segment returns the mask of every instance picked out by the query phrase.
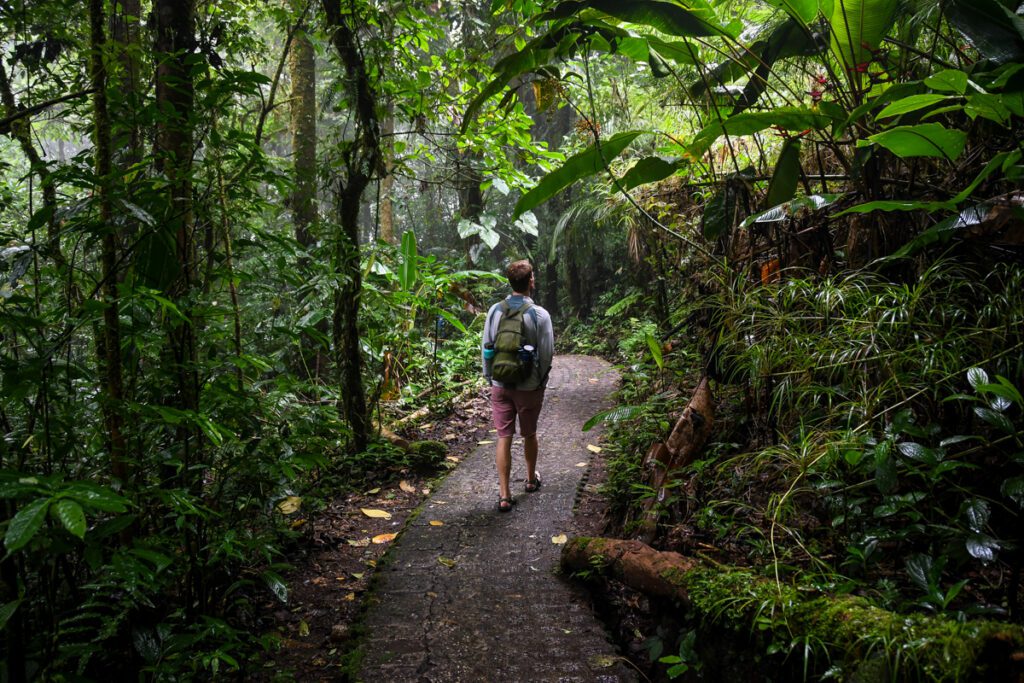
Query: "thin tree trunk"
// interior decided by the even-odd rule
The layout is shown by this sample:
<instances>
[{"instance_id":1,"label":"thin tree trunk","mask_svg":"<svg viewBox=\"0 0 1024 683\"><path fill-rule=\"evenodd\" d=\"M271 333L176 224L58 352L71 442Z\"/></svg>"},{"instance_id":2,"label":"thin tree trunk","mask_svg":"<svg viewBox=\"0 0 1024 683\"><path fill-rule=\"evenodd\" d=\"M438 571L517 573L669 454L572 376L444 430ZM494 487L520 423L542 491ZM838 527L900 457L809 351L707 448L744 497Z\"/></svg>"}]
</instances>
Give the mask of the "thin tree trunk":
<instances>
[{"instance_id":1,"label":"thin tree trunk","mask_svg":"<svg viewBox=\"0 0 1024 683\"><path fill-rule=\"evenodd\" d=\"M392 194L394 186L394 177L393 173L394 165L393 155L394 141L394 123L393 104L389 102L381 127L382 153L384 161L383 173L380 179L378 210L380 238L389 244L397 244L394 221L394 211Z\"/></svg>"},{"instance_id":2,"label":"thin tree trunk","mask_svg":"<svg viewBox=\"0 0 1024 683\"><path fill-rule=\"evenodd\" d=\"M359 213L363 194L372 179L372 173L381 173L380 133L376 112L379 96L371 79L364 57L364 46L358 41L357 26L349 24L359 19L353 14L342 14L340 5L334 0L322 0L331 35L331 40L345 68L349 103L353 110L356 127L354 139L348 142L342 152L347 177L339 182L338 205L340 232L336 238L335 267L340 283L335 293L333 324L333 338L335 365L343 394L339 409L353 430L353 445L358 452L366 449L369 440L368 417L361 374L362 368L358 328L361 280L359 241Z\"/></svg>"},{"instance_id":3,"label":"thin tree trunk","mask_svg":"<svg viewBox=\"0 0 1024 683\"><path fill-rule=\"evenodd\" d=\"M105 45L103 0L90 0L91 56L91 78L94 91L94 136L96 173L99 180L97 190L101 228L103 232L101 252L104 304L103 348L104 352L104 396L103 407L109 444L112 476L124 486L130 478L125 457L126 451L121 410L123 399L123 388L117 266L118 259L117 232L114 224L110 188L112 170L111 153L111 122L108 114L107 93L107 73L103 55Z\"/></svg>"},{"instance_id":4,"label":"thin tree trunk","mask_svg":"<svg viewBox=\"0 0 1024 683\"><path fill-rule=\"evenodd\" d=\"M289 200L293 215L296 239L302 246L307 248L314 244L318 214L316 201L317 191L317 169L316 165L317 143L317 121L315 79L316 74L314 49L303 25L295 32L291 51L289 55L289 69L292 86L290 105L291 138L295 179L295 188Z\"/></svg>"}]
</instances>

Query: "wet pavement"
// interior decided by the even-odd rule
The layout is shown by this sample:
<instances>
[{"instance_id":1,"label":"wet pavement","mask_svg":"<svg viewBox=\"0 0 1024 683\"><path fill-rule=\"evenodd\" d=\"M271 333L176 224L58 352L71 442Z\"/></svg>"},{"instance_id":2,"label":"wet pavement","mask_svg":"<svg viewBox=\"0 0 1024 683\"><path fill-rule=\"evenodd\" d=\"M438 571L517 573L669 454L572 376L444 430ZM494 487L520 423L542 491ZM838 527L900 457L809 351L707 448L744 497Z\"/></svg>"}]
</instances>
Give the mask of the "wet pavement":
<instances>
[{"instance_id":1,"label":"wet pavement","mask_svg":"<svg viewBox=\"0 0 1024 683\"><path fill-rule=\"evenodd\" d=\"M544 483L539 492L524 494L525 469L520 438L513 443L512 488L518 504L510 514L497 512L498 491L493 442L482 444L435 490L391 550L367 616L361 680L371 683L388 681L424 683L502 681L618 682L638 680L628 663L620 657L584 593L557 572L561 546L551 540L563 534L572 536L573 505L593 454L586 446L597 443L598 428L584 434L580 428L590 417L611 405L609 396L618 383L618 375L606 361L584 356L558 356L555 360L538 429L540 448L538 468Z\"/></svg>"}]
</instances>

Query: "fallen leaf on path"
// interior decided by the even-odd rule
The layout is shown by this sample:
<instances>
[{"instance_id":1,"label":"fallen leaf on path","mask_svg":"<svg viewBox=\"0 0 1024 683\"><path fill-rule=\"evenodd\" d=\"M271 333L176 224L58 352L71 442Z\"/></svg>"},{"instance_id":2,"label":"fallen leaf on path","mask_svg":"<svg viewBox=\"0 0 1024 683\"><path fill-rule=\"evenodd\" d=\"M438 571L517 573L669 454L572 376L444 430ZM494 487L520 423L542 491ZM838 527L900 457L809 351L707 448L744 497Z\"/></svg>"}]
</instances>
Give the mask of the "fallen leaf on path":
<instances>
[{"instance_id":1,"label":"fallen leaf on path","mask_svg":"<svg viewBox=\"0 0 1024 683\"><path fill-rule=\"evenodd\" d=\"M444 522L439 520L432 520L428 523L432 526L439 527L444 525Z\"/></svg>"},{"instance_id":2,"label":"fallen leaf on path","mask_svg":"<svg viewBox=\"0 0 1024 683\"><path fill-rule=\"evenodd\" d=\"M589 661L591 665L596 667L607 668L615 665L617 657L609 655L596 655L591 657Z\"/></svg>"},{"instance_id":3,"label":"fallen leaf on path","mask_svg":"<svg viewBox=\"0 0 1024 683\"><path fill-rule=\"evenodd\" d=\"M585 462L580 462L575 465L577 467L585 467L589 464Z\"/></svg>"},{"instance_id":4,"label":"fallen leaf on path","mask_svg":"<svg viewBox=\"0 0 1024 683\"><path fill-rule=\"evenodd\" d=\"M426 488L422 489L422 494L426 496L429 495L430 495L431 491L429 488Z\"/></svg>"},{"instance_id":5,"label":"fallen leaf on path","mask_svg":"<svg viewBox=\"0 0 1024 683\"><path fill-rule=\"evenodd\" d=\"M561 534L551 537L552 544L561 545L566 543L568 539L566 534Z\"/></svg>"},{"instance_id":6,"label":"fallen leaf on path","mask_svg":"<svg viewBox=\"0 0 1024 683\"><path fill-rule=\"evenodd\" d=\"M301 497L295 496L289 496L278 503L277 507L280 512L286 515L292 514L299 510L302 501Z\"/></svg>"},{"instance_id":7,"label":"fallen leaf on path","mask_svg":"<svg viewBox=\"0 0 1024 683\"><path fill-rule=\"evenodd\" d=\"M459 458L455 456L446 456L446 460L456 463L460 462Z\"/></svg>"},{"instance_id":8,"label":"fallen leaf on path","mask_svg":"<svg viewBox=\"0 0 1024 683\"><path fill-rule=\"evenodd\" d=\"M602 448L598 446L590 444L587 445L587 450L594 453L600 453L602 452Z\"/></svg>"},{"instance_id":9,"label":"fallen leaf on path","mask_svg":"<svg viewBox=\"0 0 1024 683\"><path fill-rule=\"evenodd\" d=\"M492 444L495 442L492 440L482 440L477 442L478 445L487 445Z\"/></svg>"},{"instance_id":10,"label":"fallen leaf on path","mask_svg":"<svg viewBox=\"0 0 1024 683\"><path fill-rule=\"evenodd\" d=\"M408 482L406 480L402 480L399 485L400 489L405 492L410 493L416 493L416 488Z\"/></svg>"},{"instance_id":11,"label":"fallen leaf on path","mask_svg":"<svg viewBox=\"0 0 1024 683\"><path fill-rule=\"evenodd\" d=\"M456 566L456 561L442 556L438 558L439 563L447 567L452 568Z\"/></svg>"},{"instance_id":12,"label":"fallen leaf on path","mask_svg":"<svg viewBox=\"0 0 1024 683\"><path fill-rule=\"evenodd\" d=\"M456 439L457 435L453 433L447 433L449 434L445 434L442 438L443 441L451 441Z\"/></svg>"},{"instance_id":13,"label":"fallen leaf on path","mask_svg":"<svg viewBox=\"0 0 1024 683\"><path fill-rule=\"evenodd\" d=\"M310 628L308 624L305 620L301 620L298 627L298 632L300 637L308 636L310 632Z\"/></svg>"},{"instance_id":14,"label":"fallen leaf on path","mask_svg":"<svg viewBox=\"0 0 1024 683\"><path fill-rule=\"evenodd\" d=\"M370 490L366 492L366 495L375 495L380 493L381 489L380 487L376 487L376 488Z\"/></svg>"},{"instance_id":15,"label":"fallen leaf on path","mask_svg":"<svg viewBox=\"0 0 1024 683\"><path fill-rule=\"evenodd\" d=\"M364 575L364 573L352 573L352 575L355 579L359 580L363 579Z\"/></svg>"},{"instance_id":16,"label":"fallen leaf on path","mask_svg":"<svg viewBox=\"0 0 1024 683\"><path fill-rule=\"evenodd\" d=\"M590 378L588 379L589 383L598 383L599 380L596 378Z\"/></svg>"},{"instance_id":17,"label":"fallen leaf on path","mask_svg":"<svg viewBox=\"0 0 1024 683\"><path fill-rule=\"evenodd\" d=\"M367 547L370 543L370 538L357 539L359 540L348 539L347 542L350 546L357 547Z\"/></svg>"},{"instance_id":18,"label":"fallen leaf on path","mask_svg":"<svg viewBox=\"0 0 1024 683\"><path fill-rule=\"evenodd\" d=\"M392 515L384 510L374 509L361 508L361 512L368 517L374 518L385 519L391 519Z\"/></svg>"},{"instance_id":19,"label":"fallen leaf on path","mask_svg":"<svg viewBox=\"0 0 1024 683\"><path fill-rule=\"evenodd\" d=\"M347 601L353 601L356 599L356 595L353 591L352 593L347 594L344 599Z\"/></svg>"},{"instance_id":20,"label":"fallen leaf on path","mask_svg":"<svg viewBox=\"0 0 1024 683\"><path fill-rule=\"evenodd\" d=\"M375 536L371 539L374 544L383 544L392 541L397 537L397 533L386 533Z\"/></svg>"}]
</instances>

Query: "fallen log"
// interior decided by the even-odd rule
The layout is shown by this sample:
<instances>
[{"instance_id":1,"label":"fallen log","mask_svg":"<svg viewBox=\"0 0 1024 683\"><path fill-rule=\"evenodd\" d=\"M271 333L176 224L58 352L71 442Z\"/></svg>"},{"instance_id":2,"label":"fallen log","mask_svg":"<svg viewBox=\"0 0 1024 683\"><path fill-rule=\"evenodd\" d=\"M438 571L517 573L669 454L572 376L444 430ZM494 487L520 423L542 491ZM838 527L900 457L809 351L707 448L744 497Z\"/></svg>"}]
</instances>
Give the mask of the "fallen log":
<instances>
[{"instance_id":1,"label":"fallen log","mask_svg":"<svg viewBox=\"0 0 1024 683\"><path fill-rule=\"evenodd\" d=\"M579 537L566 544L561 555L562 568L571 571L598 571L652 597L675 601L716 625L742 632L769 632L776 642L818 643L828 662L845 661L858 671L857 680L1024 681L1024 627L995 621L956 622L936 616L899 614L873 606L859 596L833 596L760 578L747 568L726 567L671 552L656 551L640 541Z\"/></svg>"}]
</instances>

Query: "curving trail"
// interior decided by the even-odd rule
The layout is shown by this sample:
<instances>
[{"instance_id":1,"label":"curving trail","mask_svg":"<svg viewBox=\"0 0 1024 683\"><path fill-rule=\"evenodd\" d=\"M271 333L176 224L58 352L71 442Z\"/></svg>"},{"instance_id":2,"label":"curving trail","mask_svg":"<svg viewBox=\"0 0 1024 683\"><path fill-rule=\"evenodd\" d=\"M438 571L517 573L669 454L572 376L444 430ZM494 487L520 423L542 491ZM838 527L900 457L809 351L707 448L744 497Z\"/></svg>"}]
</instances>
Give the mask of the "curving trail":
<instances>
[{"instance_id":1,"label":"curving trail","mask_svg":"<svg viewBox=\"0 0 1024 683\"><path fill-rule=\"evenodd\" d=\"M494 681L635 682L633 670L619 657L584 595L556 572L561 546L552 543L553 535L570 534L574 500L592 454L585 447L597 439L597 431L581 432L583 422L610 404L609 396L618 383L618 375L607 362L587 356L557 356L555 360L539 427L540 449L538 468L544 483L539 493L523 494L525 471L519 439L513 446L513 491L518 503L511 513L496 512L497 487L492 444L481 445L435 490L389 554L386 567L380 572L375 602L367 613L361 680L429 683Z\"/></svg>"}]
</instances>

